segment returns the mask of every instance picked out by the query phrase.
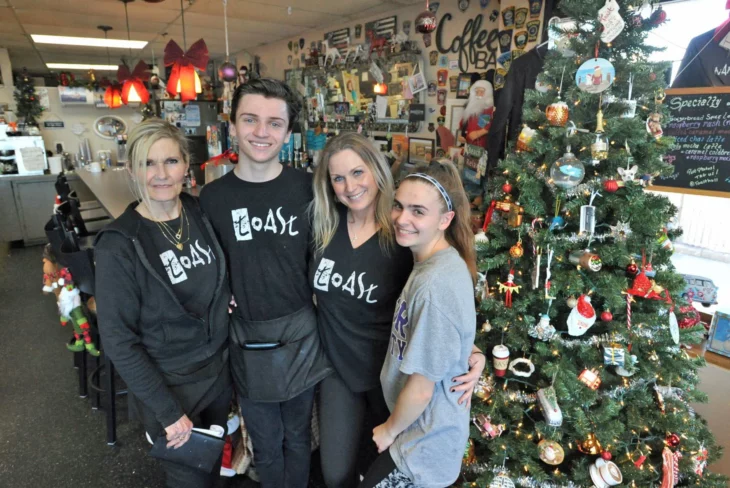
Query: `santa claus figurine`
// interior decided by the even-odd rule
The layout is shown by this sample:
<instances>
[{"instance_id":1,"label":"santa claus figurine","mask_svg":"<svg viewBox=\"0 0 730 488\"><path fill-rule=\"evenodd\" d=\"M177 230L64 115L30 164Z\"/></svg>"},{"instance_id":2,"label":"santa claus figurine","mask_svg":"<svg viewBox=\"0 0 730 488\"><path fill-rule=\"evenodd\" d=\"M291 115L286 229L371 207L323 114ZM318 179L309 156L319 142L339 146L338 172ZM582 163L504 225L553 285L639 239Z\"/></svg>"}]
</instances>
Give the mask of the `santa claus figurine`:
<instances>
[{"instance_id":1,"label":"santa claus figurine","mask_svg":"<svg viewBox=\"0 0 730 488\"><path fill-rule=\"evenodd\" d=\"M487 140L487 136L492 121L494 110L493 88L491 83L485 80L478 80L471 86L468 102L464 110L464 114L459 126L460 135L459 142L486 148Z\"/></svg>"}]
</instances>

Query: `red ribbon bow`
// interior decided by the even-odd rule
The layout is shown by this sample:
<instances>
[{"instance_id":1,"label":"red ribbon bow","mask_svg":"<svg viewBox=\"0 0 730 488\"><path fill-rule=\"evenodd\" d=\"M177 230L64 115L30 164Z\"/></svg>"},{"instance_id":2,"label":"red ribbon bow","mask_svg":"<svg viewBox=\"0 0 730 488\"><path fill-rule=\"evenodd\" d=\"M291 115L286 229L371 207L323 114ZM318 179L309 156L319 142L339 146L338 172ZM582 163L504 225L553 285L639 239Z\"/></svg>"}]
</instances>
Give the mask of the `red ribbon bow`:
<instances>
[{"instance_id":1,"label":"red ribbon bow","mask_svg":"<svg viewBox=\"0 0 730 488\"><path fill-rule=\"evenodd\" d=\"M164 55L164 62L165 66L172 66L172 70L167 83L167 92L174 96L178 93L177 89L178 81L180 82L180 92L182 101L194 100L197 95L195 91L195 68L202 70L206 69L209 57L208 49L203 39L196 41L185 53L174 40L170 40L165 48Z\"/></svg>"},{"instance_id":2,"label":"red ribbon bow","mask_svg":"<svg viewBox=\"0 0 730 488\"><path fill-rule=\"evenodd\" d=\"M131 73L128 67L123 64L118 67L117 76L118 81L123 84L121 96L122 102L126 105L133 86L141 101L142 104L147 104L149 100L149 93L143 82L149 80L149 74L147 65L144 61L140 60Z\"/></svg>"}]
</instances>

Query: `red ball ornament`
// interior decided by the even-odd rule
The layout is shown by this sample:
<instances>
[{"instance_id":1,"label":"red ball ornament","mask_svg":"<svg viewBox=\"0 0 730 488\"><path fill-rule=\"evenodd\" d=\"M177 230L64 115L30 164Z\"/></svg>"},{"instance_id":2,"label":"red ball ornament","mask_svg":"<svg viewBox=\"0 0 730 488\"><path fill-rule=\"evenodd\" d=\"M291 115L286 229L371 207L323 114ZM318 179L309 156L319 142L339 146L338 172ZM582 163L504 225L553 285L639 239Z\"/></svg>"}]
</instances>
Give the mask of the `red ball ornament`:
<instances>
[{"instance_id":1,"label":"red ball ornament","mask_svg":"<svg viewBox=\"0 0 730 488\"><path fill-rule=\"evenodd\" d=\"M681 441L680 437L676 434L672 433L669 433L666 437L666 441L669 446L674 447L678 447Z\"/></svg>"},{"instance_id":2,"label":"red ball ornament","mask_svg":"<svg viewBox=\"0 0 730 488\"><path fill-rule=\"evenodd\" d=\"M434 31L437 26L437 22L435 14L428 9L417 16L415 23L415 29L417 33L424 34L430 33Z\"/></svg>"},{"instance_id":3,"label":"red ball ornament","mask_svg":"<svg viewBox=\"0 0 730 488\"><path fill-rule=\"evenodd\" d=\"M611 310L606 310L602 312L600 317L602 321L606 322L610 322L613 318L612 313L609 311Z\"/></svg>"},{"instance_id":4,"label":"red ball ornament","mask_svg":"<svg viewBox=\"0 0 730 488\"><path fill-rule=\"evenodd\" d=\"M619 187L618 184L617 180L613 179L608 179L603 182L603 187L606 192L613 193L617 191Z\"/></svg>"},{"instance_id":5,"label":"red ball ornament","mask_svg":"<svg viewBox=\"0 0 730 488\"><path fill-rule=\"evenodd\" d=\"M601 458L607 461L609 461L612 459L612 455L609 451L605 451L601 454Z\"/></svg>"},{"instance_id":6,"label":"red ball ornament","mask_svg":"<svg viewBox=\"0 0 730 488\"><path fill-rule=\"evenodd\" d=\"M651 23L654 25L659 25L665 22L667 17L667 15L665 11L660 7L655 11L653 12L650 18Z\"/></svg>"},{"instance_id":7,"label":"red ball ornament","mask_svg":"<svg viewBox=\"0 0 730 488\"><path fill-rule=\"evenodd\" d=\"M501 187L503 192L508 194L511 193L512 189L513 189L512 185L508 182L505 182Z\"/></svg>"},{"instance_id":8,"label":"red ball ornament","mask_svg":"<svg viewBox=\"0 0 730 488\"><path fill-rule=\"evenodd\" d=\"M635 263L631 262L626 268L626 273L631 276L635 276L638 272L638 267Z\"/></svg>"},{"instance_id":9,"label":"red ball ornament","mask_svg":"<svg viewBox=\"0 0 730 488\"><path fill-rule=\"evenodd\" d=\"M228 158L231 163L236 164L238 163L239 159L238 153L232 151Z\"/></svg>"}]
</instances>

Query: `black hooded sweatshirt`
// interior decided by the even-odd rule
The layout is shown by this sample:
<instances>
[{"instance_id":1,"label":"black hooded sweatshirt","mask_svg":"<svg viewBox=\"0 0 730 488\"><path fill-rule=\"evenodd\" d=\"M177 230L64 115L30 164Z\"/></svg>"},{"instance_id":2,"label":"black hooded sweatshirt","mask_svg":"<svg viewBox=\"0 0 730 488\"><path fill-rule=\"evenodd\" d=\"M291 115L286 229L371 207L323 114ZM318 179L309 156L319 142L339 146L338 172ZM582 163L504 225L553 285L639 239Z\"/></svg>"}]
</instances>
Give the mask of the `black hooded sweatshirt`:
<instances>
[{"instance_id":1,"label":"black hooded sweatshirt","mask_svg":"<svg viewBox=\"0 0 730 488\"><path fill-rule=\"evenodd\" d=\"M197 198L182 193L180 197L189 219L193 219L212 249L216 259L217 275L214 292L205 313L200 315L187 311L180 302L165 276L165 271L154 243L141 217L135 210L137 203L132 203L119 218L100 232L95 241L96 277L96 296L99 328L104 349L131 391L164 427L172 424L185 414L196 415L231 384L228 362L229 301L231 296L226 271L226 260L208 220L200 209Z\"/></svg>"}]
</instances>

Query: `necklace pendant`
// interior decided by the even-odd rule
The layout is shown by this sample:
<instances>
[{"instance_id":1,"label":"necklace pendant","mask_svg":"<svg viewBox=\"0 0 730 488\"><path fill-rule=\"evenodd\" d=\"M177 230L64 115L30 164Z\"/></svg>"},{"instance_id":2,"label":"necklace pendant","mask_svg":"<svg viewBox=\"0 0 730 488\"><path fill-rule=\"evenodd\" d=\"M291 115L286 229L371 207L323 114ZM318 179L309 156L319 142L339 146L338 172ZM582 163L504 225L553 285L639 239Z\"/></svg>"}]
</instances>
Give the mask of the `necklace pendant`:
<instances>
[{"instance_id":1,"label":"necklace pendant","mask_svg":"<svg viewBox=\"0 0 730 488\"><path fill-rule=\"evenodd\" d=\"M176 246L178 250L182 251L183 249L183 243L176 243Z\"/></svg>"},{"instance_id":2,"label":"necklace pendant","mask_svg":"<svg viewBox=\"0 0 730 488\"><path fill-rule=\"evenodd\" d=\"M182 236L182 228L180 231L175 234L176 240L180 240Z\"/></svg>"}]
</instances>

